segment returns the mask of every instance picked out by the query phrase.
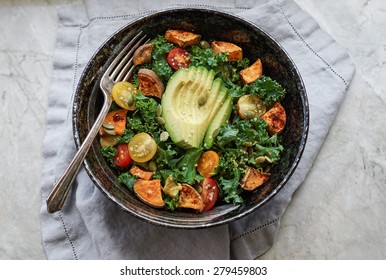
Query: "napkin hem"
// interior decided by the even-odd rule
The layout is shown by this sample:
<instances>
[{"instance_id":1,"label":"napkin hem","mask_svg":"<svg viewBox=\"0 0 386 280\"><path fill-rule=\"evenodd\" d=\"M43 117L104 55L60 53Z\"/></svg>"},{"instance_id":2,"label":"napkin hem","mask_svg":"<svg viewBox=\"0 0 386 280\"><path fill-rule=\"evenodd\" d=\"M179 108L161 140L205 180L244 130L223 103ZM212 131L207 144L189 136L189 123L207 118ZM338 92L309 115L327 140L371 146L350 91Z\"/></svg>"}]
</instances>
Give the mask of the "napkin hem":
<instances>
[{"instance_id":1,"label":"napkin hem","mask_svg":"<svg viewBox=\"0 0 386 280\"><path fill-rule=\"evenodd\" d=\"M236 236L230 239L230 242L236 241L238 239L254 233L259 230L272 225L273 224L274 224L280 220L280 218L276 218L266 222L267 223L260 224L259 226L255 227L254 228Z\"/></svg>"},{"instance_id":2,"label":"napkin hem","mask_svg":"<svg viewBox=\"0 0 386 280\"><path fill-rule=\"evenodd\" d=\"M67 227L62 214L61 211L58 211L58 215L63 229L64 230L65 236L68 241L71 248L72 254L75 260L78 260L78 257L75 248L74 244L67 229Z\"/></svg>"},{"instance_id":3,"label":"napkin hem","mask_svg":"<svg viewBox=\"0 0 386 280\"><path fill-rule=\"evenodd\" d=\"M331 72L335 74L345 85L345 89L347 90L349 86L350 83L346 81L346 79L336 71L334 69L329 62L328 62L309 44L306 41L295 26L287 15L284 10L283 1L279 0L277 0L281 13L286 21L289 25L296 35L309 50L321 61L331 70Z\"/></svg>"}]
</instances>

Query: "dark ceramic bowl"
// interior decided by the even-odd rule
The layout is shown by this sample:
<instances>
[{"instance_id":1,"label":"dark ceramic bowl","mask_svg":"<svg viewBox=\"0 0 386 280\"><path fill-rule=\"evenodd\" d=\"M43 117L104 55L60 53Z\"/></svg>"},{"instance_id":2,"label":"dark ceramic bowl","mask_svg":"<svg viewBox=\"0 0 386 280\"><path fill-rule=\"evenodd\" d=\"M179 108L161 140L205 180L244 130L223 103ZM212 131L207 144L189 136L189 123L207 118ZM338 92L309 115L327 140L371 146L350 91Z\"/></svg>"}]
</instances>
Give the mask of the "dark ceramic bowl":
<instances>
[{"instance_id":1,"label":"dark ceramic bowl","mask_svg":"<svg viewBox=\"0 0 386 280\"><path fill-rule=\"evenodd\" d=\"M99 140L95 140L84 162L85 169L95 184L112 202L117 204L124 211L144 220L154 224L178 228L204 228L228 223L256 211L279 192L285 185L293 173L301 157L307 137L309 116L309 111L305 87L295 65L284 49L271 37L257 26L242 19L226 13L204 9L175 9L160 12L143 17L129 24L111 36L98 50L87 65L79 83L74 101L74 135L77 146L84 140L88 132L100 110L103 99L99 86L99 79L110 61L133 35L142 30L151 37L164 33L168 29L183 29L201 34L203 38L211 38L232 42L242 47L245 57L249 57L252 61L258 57L262 59L264 67L264 74L278 81L286 90L287 94L282 103L287 113L287 125L282 134L284 150L280 162L272 168L270 180L247 197L245 205L236 207L232 205L216 207L210 211L198 214L182 212L172 212L152 208L139 201L126 187L118 183L116 174L108 165L102 155Z\"/></svg>"}]
</instances>

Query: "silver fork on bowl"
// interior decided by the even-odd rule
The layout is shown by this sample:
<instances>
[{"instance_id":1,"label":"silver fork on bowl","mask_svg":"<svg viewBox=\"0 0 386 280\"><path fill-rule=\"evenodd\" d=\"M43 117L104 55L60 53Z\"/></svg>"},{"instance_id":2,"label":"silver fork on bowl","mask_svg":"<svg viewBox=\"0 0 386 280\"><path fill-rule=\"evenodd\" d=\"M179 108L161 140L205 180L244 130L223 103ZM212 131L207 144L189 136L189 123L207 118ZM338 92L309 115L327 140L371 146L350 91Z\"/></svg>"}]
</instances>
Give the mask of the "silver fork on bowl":
<instances>
[{"instance_id":1,"label":"silver fork on bowl","mask_svg":"<svg viewBox=\"0 0 386 280\"><path fill-rule=\"evenodd\" d=\"M146 36L139 32L130 41L111 63L106 70L103 75L100 82L100 87L103 93L104 98L104 102L101 110L91 129L72 160L60 179L57 182L46 200L48 213L53 213L61 210L75 178L90 148L93 141L97 135L100 128L107 114L112 103L111 90L115 83L121 81L127 81L130 77L134 68L132 60L135 50L146 40Z\"/></svg>"}]
</instances>

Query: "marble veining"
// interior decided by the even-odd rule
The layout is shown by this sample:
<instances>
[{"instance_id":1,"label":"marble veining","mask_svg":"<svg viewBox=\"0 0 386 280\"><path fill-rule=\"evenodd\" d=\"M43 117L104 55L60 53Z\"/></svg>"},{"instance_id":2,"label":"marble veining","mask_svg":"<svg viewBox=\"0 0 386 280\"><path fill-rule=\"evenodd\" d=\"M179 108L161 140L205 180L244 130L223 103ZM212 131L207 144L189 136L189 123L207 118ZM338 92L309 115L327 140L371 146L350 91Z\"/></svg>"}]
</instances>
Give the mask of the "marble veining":
<instances>
[{"instance_id":1,"label":"marble veining","mask_svg":"<svg viewBox=\"0 0 386 280\"><path fill-rule=\"evenodd\" d=\"M260 259L386 259L386 225L384 217L386 210L386 129L383 122L386 118L386 82L385 78L386 72L386 8L383 0L326 1L308 0L295 0L299 5L313 16L323 28L345 47L356 65L356 74L334 123L306 180L294 195L293 200L281 221L281 225L273 247ZM15 1L8 0L0 2L0 117L0 152L2 157L0 172L1 191L0 200L0 259L46 259L41 242L40 206L41 202L40 191L42 164L41 147L45 129L45 122L57 23L57 9L60 4L78 2L74 0L61 1L57 0Z\"/></svg>"}]
</instances>

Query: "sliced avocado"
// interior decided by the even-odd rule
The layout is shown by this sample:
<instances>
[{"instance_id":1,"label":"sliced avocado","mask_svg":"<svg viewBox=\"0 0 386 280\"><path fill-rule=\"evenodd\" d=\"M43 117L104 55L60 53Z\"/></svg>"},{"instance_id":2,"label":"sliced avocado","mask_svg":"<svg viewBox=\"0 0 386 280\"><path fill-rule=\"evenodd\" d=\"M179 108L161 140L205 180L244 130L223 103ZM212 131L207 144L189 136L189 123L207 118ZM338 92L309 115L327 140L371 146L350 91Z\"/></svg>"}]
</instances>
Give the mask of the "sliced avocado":
<instances>
[{"instance_id":1,"label":"sliced avocado","mask_svg":"<svg viewBox=\"0 0 386 280\"><path fill-rule=\"evenodd\" d=\"M228 95L226 99L214 118L209 127L205 136L204 141L204 148L209 150L212 146L214 142L214 135L217 129L228 120L231 114L233 106L233 99L232 95Z\"/></svg>"},{"instance_id":2,"label":"sliced avocado","mask_svg":"<svg viewBox=\"0 0 386 280\"><path fill-rule=\"evenodd\" d=\"M227 96L225 87L223 87L221 79L214 79L215 74L213 70L209 70L203 67L191 67L177 70L170 79L167 85L161 101L162 107L162 116L165 121L165 127L171 138L176 144L185 149L202 146L202 143L208 128L222 106Z\"/></svg>"},{"instance_id":3,"label":"sliced avocado","mask_svg":"<svg viewBox=\"0 0 386 280\"><path fill-rule=\"evenodd\" d=\"M175 197L182 188L181 184L174 181L173 177L171 174L166 180L165 184L163 188L163 192L167 195L173 198Z\"/></svg>"}]
</instances>

